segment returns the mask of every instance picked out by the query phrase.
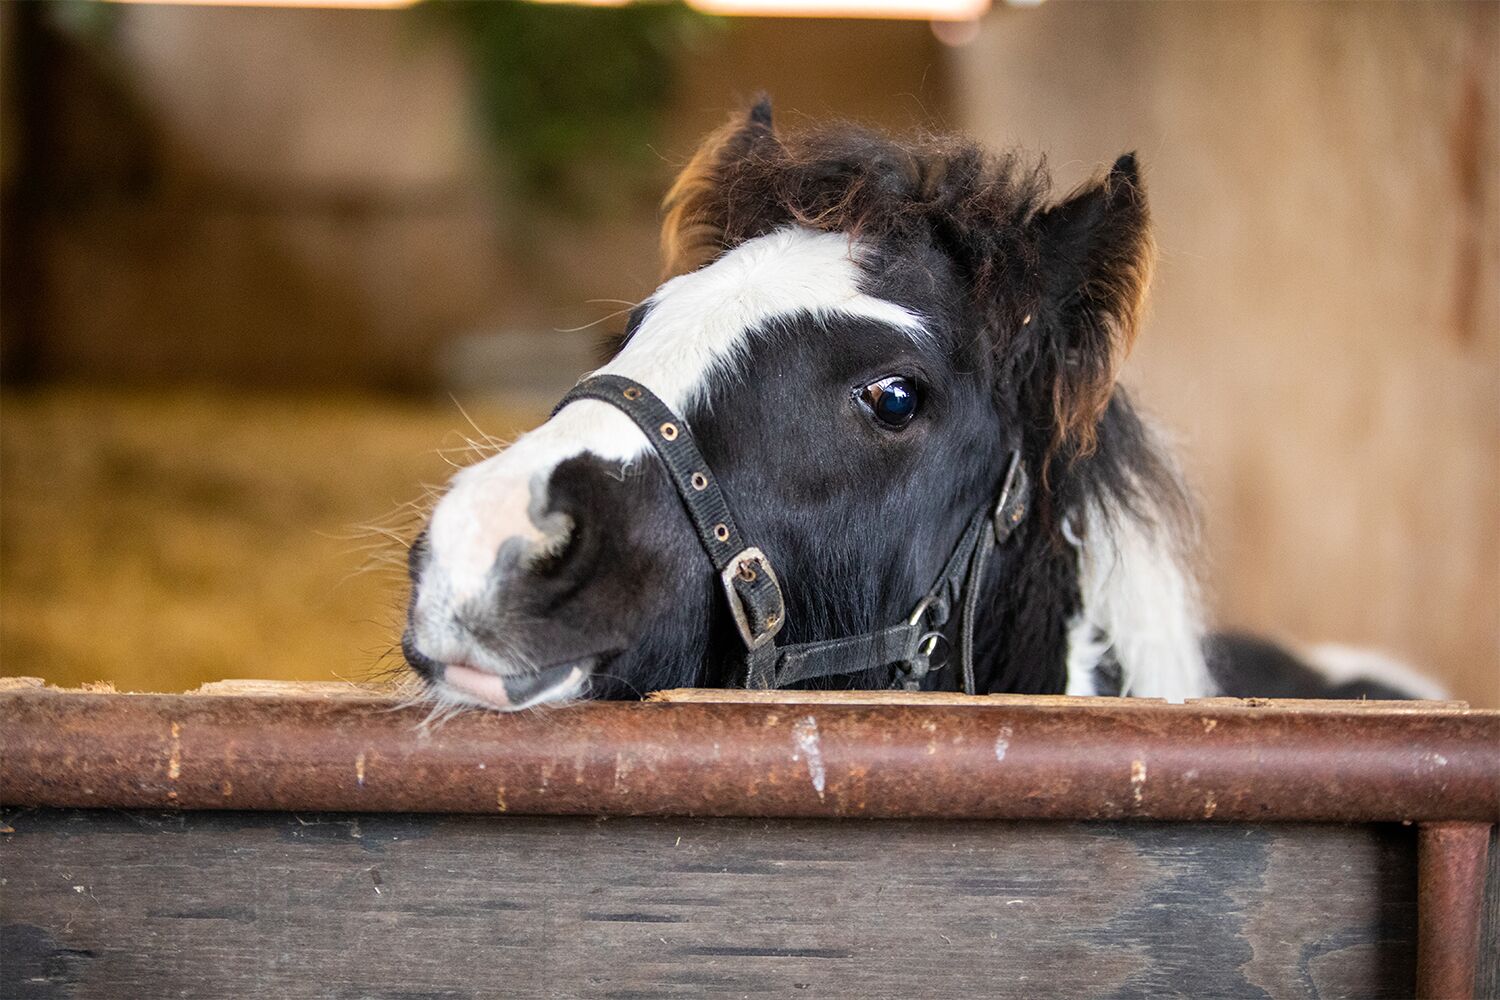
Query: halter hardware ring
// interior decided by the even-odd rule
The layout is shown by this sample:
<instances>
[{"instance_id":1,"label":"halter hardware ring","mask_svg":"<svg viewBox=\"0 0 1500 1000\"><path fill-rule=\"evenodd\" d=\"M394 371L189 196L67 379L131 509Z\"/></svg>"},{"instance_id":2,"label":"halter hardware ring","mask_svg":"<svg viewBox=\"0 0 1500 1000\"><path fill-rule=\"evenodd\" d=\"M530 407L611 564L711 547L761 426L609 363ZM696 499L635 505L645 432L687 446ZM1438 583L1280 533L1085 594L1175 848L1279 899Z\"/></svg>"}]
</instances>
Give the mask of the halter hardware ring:
<instances>
[{"instance_id":1,"label":"halter hardware ring","mask_svg":"<svg viewBox=\"0 0 1500 1000\"><path fill-rule=\"evenodd\" d=\"M756 650L771 643L784 626L784 616L776 612L768 615L764 623L764 630L757 632L749 620L747 608L735 587L734 581L737 576L743 579L742 572L747 567L752 575L747 579L754 579L756 574L763 574L769 583L777 592L781 593L779 581L768 559L758 547L751 546L746 548L731 559L720 573L720 578L730 611L741 638L748 650Z\"/></svg>"},{"instance_id":2,"label":"halter hardware ring","mask_svg":"<svg viewBox=\"0 0 1500 1000\"><path fill-rule=\"evenodd\" d=\"M951 643L947 636L940 631L934 630L923 635L919 641L918 650L919 654L928 660L928 670L940 669L947 664L948 655L951 651ZM940 660L933 662L933 654L941 647L944 655Z\"/></svg>"}]
</instances>

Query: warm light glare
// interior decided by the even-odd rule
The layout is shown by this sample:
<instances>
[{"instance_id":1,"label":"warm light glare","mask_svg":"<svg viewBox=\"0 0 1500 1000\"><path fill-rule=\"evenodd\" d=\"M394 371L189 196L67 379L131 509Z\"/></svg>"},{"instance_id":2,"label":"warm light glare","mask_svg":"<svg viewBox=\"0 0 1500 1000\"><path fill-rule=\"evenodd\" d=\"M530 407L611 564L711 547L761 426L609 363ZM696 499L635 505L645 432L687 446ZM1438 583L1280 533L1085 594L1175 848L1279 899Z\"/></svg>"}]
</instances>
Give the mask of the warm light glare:
<instances>
[{"instance_id":1,"label":"warm light glare","mask_svg":"<svg viewBox=\"0 0 1500 1000\"><path fill-rule=\"evenodd\" d=\"M107 0L107 2L186 6L227 6L250 7L397 9L413 6L418 0Z\"/></svg>"},{"instance_id":2,"label":"warm light glare","mask_svg":"<svg viewBox=\"0 0 1500 1000\"><path fill-rule=\"evenodd\" d=\"M961 47L972 43L980 35L980 24L978 20L958 21L932 20L931 29L935 37L942 43L951 47Z\"/></svg>"},{"instance_id":3,"label":"warm light glare","mask_svg":"<svg viewBox=\"0 0 1500 1000\"><path fill-rule=\"evenodd\" d=\"M690 6L707 13L730 16L824 17L832 18L882 18L966 22L974 21L989 10L992 0L687 0ZM414 5L419 0L108 0L115 3L159 4L187 6L231 6L254 7L399 9ZM633 0L536 0L553 3L577 3L594 6L623 6ZM1042 0L1006 0L1012 3L1038 3Z\"/></svg>"},{"instance_id":4,"label":"warm light glare","mask_svg":"<svg viewBox=\"0 0 1500 1000\"><path fill-rule=\"evenodd\" d=\"M690 6L707 13L742 16L845 17L866 17L945 21L972 21L987 13L991 0L688 0Z\"/></svg>"}]
</instances>

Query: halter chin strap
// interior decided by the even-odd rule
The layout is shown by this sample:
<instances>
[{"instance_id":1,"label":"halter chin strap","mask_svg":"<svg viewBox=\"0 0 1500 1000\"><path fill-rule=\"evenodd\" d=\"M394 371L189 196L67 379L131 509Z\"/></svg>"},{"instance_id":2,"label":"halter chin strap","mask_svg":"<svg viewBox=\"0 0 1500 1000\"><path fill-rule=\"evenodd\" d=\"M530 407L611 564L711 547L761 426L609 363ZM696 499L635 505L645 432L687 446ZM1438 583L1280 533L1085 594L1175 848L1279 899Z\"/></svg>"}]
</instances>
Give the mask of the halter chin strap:
<instances>
[{"instance_id":1,"label":"halter chin strap","mask_svg":"<svg viewBox=\"0 0 1500 1000\"><path fill-rule=\"evenodd\" d=\"M778 646L773 642L786 620L785 598L767 555L744 540L712 472L695 443L689 425L648 388L618 375L600 374L580 382L561 399L553 413L578 400L593 399L614 406L636 423L658 454L717 573L725 600L745 649L741 683L752 689L782 688L809 679L857 673L877 667L897 666L899 685L917 691L928 672L946 664L932 656L948 640L943 630L956 612L960 615L958 652L965 693L975 693L973 642L978 599L990 550L1006 541L1026 516L1031 486L1018 450L1013 451L998 498L974 513L938 578L905 621L882 630L844 638Z\"/></svg>"}]
</instances>

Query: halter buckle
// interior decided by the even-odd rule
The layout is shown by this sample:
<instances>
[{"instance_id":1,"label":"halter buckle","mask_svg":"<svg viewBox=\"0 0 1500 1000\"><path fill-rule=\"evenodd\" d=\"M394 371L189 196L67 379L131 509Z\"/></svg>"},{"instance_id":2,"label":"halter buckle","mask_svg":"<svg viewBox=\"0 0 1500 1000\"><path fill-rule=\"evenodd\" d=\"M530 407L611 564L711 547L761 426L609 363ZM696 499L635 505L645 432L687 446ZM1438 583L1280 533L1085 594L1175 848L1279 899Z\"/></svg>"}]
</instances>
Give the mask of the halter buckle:
<instances>
[{"instance_id":1,"label":"halter buckle","mask_svg":"<svg viewBox=\"0 0 1500 1000\"><path fill-rule=\"evenodd\" d=\"M758 547L751 546L744 549L728 562L720 574L721 583L732 616L741 638L748 650L757 650L772 642L784 626L786 616L780 583L768 559ZM748 582L762 574L777 594L777 607L773 614L774 620L760 623L758 630L750 619L750 612L735 585L736 578Z\"/></svg>"}]
</instances>

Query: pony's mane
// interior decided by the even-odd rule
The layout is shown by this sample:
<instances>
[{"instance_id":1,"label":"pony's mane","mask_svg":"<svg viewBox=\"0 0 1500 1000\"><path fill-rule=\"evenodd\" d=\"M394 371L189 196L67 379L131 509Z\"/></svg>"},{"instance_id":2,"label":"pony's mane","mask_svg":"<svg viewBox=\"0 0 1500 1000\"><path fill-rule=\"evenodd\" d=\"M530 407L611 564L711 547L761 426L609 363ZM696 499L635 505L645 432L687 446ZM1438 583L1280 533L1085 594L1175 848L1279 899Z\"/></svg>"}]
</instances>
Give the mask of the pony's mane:
<instances>
[{"instance_id":1,"label":"pony's mane","mask_svg":"<svg viewBox=\"0 0 1500 1000\"><path fill-rule=\"evenodd\" d=\"M927 134L900 139L857 125L838 122L787 135L771 132L768 107L758 104L747 121L737 118L710 135L683 170L665 197L661 247L668 277L693 270L747 240L792 223L816 230L844 232L868 242L921 241L952 251L956 259L1005 263L1009 267L1036 266L1022 228L1051 192L1043 163L1027 164L1014 154L993 155L968 139ZM980 293L989 274L976 274Z\"/></svg>"}]
</instances>

